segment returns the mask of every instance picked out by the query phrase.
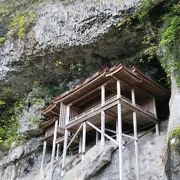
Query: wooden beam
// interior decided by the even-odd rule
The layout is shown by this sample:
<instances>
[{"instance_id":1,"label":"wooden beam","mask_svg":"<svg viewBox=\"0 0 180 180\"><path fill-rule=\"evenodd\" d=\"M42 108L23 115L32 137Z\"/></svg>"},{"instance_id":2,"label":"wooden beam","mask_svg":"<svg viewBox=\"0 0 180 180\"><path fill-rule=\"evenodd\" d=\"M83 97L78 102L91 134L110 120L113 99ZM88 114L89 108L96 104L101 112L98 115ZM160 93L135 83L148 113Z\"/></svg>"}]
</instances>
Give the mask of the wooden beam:
<instances>
[{"instance_id":1,"label":"wooden beam","mask_svg":"<svg viewBox=\"0 0 180 180\"><path fill-rule=\"evenodd\" d=\"M86 123L100 133L101 133L101 130L94 125L88 121L86 121ZM113 142L117 145L118 145L118 142L116 141L112 138L106 134L105 133L105 137L112 141Z\"/></svg>"},{"instance_id":2,"label":"wooden beam","mask_svg":"<svg viewBox=\"0 0 180 180\"><path fill-rule=\"evenodd\" d=\"M83 122L83 133L82 146L82 161L84 159L84 155L86 147L86 122Z\"/></svg>"},{"instance_id":3,"label":"wooden beam","mask_svg":"<svg viewBox=\"0 0 180 180\"><path fill-rule=\"evenodd\" d=\"M43 152L41 164L40 173L44 172L43 171L44 163L46 151L47 143L47 141L44 141L43 148Z\"/></svg>"},{"instance_id":4,"label":"wooden beam","mask_svg":"<svg viewBox=\"0 0 180 180\"><path fill-rule=\"evenodd\" d=\"M98 143L99 139L99 133L96 129L96 145Z\"/></svg>"},{"instance_id":5,"label":"wooden beam","mask_svg":"<svg viewBox=\"0 0 180 180\"><path fill-rule=\"evenodd\" d=\"M104 106L105 102L105 86L103 84L101 87L101 106Z\"/></svg>"},{"instance_id":6,"label":"wooden beam","mask_svg":"<svg viewBox=\"0 0 180 180\"><path fill-rule=\"evenodd\" d=\"M82 153L82 134L80 134L79 137L79 154Z\"/></svg>"},{"instance_id":7,"label":"wooden beam","mask_svg":"<svg viewBox=\"0 0 180 180\"><path fill-rule=\"evenodd\" d=\"M68 131L69 130L65 129L64 142L63 150L63 154L62 169L63 169L65 165L66 154L67 150L68 138ZM65 118L65 124L67 125L69 122L70 111L70 107L68 104L66 107L66 118L65 116L66 120ZM62 170L61 176L65 175L64 174L64 171Z\"/></svg>"},{"instance_id":8,"label":"wooden beam","mask_svg":"<svg viewBox=\"0 0 180 180\"><path fill-rule=\"evenodd\" d=\"M82 124L81 124L76 132L69 143L67 147L67 150L69 148L71 144L74 140L80 131L82 127Z\"/></svg>"},{"instance_id":9,"label":"wooden beam","mask_svg":"<svg viewBox=\"0 0 180 180\"><path fill-rule=\"evenodd\" d=\"M103 146L105 143L105 111L102 111L101 114L101 145ZM105 85L102 85L101 88L101 106L104 106L105 104Z\"/></svg>"},{"instance_id":10,"label":"wooden beam","mask_svg":"<svg viewBox=\"0 0 180 180\"><path fill-rule=\"evenodd\" d=\"M57 144L56 155L56 162L59 158L59 154L60 148L60 144Z\"/></svg>"},{"instance_id":11,"label":"wooden beam","mask_svg":"<svg viewBox=\"0 0 180 180\"><path fill-rule=\"evenodd\" d=\"M103 110L101 113L101 145L103 146L105 143L105 113Z\"/></svg>"},{"instance_id":12,"label":"wooden beam","mask_svg":"<svg viewBox=\"0 0 180 180\"><path fill-rule=\"evenodd\" d=\"M118 78L117 83L117 98L120 98L121 96L121 89L120 80Z\"/></svg>"},{"instance_id":13,"label":"wooden beam","mask_svg":"<svg viewBox=\"0 0 180 180\"><path fill-rule=\"evenodd\" d=\"M56 142L57 135L58 121L58 119L55 123L54 133L53 142L52 152L51 159L51 176L52 178L53 166L55 156Z\"/></svg>"},{"instance_id":14,"label":"wooden beam","mask_svg":"<svg viewBox=\"0 0 180 180\"><path fill-rule=\"evenodd\" d=\"M123 180L123 157L122 152L123 148L122 141L122 119L121 115L122 117L121 110L121 105L119 101L117 105L118 119L118 138L119 154L119 176L120 180Z\"/></svg>"},{"instance_id":15,"label":"wooden beam","mask_svg":"<svg viewBox=\"0 0 180 180\"><path fill-rule=\"evenodd\" d=\"M136 160L135 159L136 174L136 180L139 180L139 161L138 146L138 142L137 127L137 115L135 111L133 113L133 123L134 137L135 141L134 139L135 153L135 158ZM135 107L136 102L135 101L135 92L133 88L131 91L132 101L132 103Z\"/></svg>"}]
</instances>

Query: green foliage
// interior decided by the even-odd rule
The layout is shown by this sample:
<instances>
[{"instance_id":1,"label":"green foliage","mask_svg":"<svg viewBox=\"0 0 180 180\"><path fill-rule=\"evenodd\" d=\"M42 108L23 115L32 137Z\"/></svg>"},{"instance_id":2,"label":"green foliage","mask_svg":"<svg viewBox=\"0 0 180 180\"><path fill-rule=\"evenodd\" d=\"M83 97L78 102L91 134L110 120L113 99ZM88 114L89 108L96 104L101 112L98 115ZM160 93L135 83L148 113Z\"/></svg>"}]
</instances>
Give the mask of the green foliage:
<instances>
[{"instance_id":1,"label":"green foliage","mask_svg":"<svg viewBox=\"0 0 180 180\"><path fill-rule=\"evenodd\" d=\"M79 63L74 63L70 65L70 73L72 76L76 76L80 75L82 70L83 70L83 65Z\"/></svg>"},{"instance_id":2,"label":"green foliage","mask_svg":"<svg viewBox=\"0 0 180 180\"><path fill-rule=\"evenodd\" d=\"M24 39L29 27L30 27L36 16L35 13L23 13L16 15L12 17L9 25L9 30L13 31L13 35L14 33L17 37L17 38L21 40Z\"/></svg>"},{"instance_id":3,"label":"green foliage","mask_svg":"<svg viewBox=\"0 0 180 180\"><path fill-rule=\"evenodd\" d=\"M19 139L18 129L19 125L18 122L16 118L17 113L19 113L22 111L23 107L23 101L15 102L10 102L6 103L4 100L0 100L0 148L1 150L5 150L9 148L12 143L12 142L20 140Z\"/></svg>"},{"instance_id":4,"label":"green foliage","mask_svg":"<svg viewBox=\"0 0 180 180\"><path fill-rule=\"evenodd\" d=\"M177 128L173 130L172 134L172 138L176 138L180 140L180 127L177 127Z\"/></svg>"},{"instance_id":5,"label":"green foliage","mask_svg":"<svg viewBox=\"0 0 180 180\"><path fill-rule=\"evenodd\" d=\"M138 18L139 20L139 21L143 23L149 19L149 15L151 11L152 8L163 1L165 0L145 0L141 3L140 4L138 8L137 8L133 16Z\"/></svg>"},{"instance_id":6,"label":"green foliage","mask_svg":"<svg viewBox=\"0 0 180 180\"><path fill-rule=\"evenodd\" d=\"M157 46L155 42L152 38L152 37L148 35L147 34L144 38L143 42L142 42L144 46L144 49L141 53L139 57L140 58L139 61L142 62L146 61L149 62L156 56L157 52Z\"/></svg>"},{"instance_id":7,"label":"green foliage","mask_svg":"<svg viewBox=\"0 0 180 180\"><path fill-rule=\"evenodd\" d=\"M180 62L179 58L180 50L180 4L176 4L170 9L169 13L165 14L163 17L163 26L160 31L160 43L159 48L160 46L161 51L163 51L163 57L161 61L161 63L163 67L166 71L168 75L171 75L172 72L180 71ZM179 87L180 85L180 72L179 75L175 78L177 78L177 83Z\"/></svg>"},{"instance_id":8,"label":"green foliage","mask_svg":"<svg viewBox=\"0 0 180 180\"><path fill-rule=\"evenodd\" d=\"M0 44L3 44L5 42L6 38L4 37L0 37Z\"/></svg>"}]
</instances>

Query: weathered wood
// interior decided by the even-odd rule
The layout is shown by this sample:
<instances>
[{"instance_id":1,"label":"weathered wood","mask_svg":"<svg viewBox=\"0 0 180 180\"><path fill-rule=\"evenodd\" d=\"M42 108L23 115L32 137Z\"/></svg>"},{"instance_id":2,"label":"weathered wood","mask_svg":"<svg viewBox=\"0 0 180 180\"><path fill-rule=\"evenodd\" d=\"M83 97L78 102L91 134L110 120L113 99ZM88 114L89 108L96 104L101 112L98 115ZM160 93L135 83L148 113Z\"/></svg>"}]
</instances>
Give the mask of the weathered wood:
<instances>
[{"instance_id":1,"label":"weathered wood","mask_svg":"<svg viewBox=\"0 0 180 180\"><path fill-rule=\"evenodd\" d=\"M69 143L67 147L67 150L69 148L71 144L74 140L80 131L82 127L82 124L81 124L76 132Z\"/></svg>"},{"instance_id":2,"label":"weathered wood","mask_svg":"<svg viewBox=\"0 0 180 180\"><path fill-rule=\"evenodd\" d=\"M103 110L101 113L101 145L104 145L105 143L105 113Z\"/></svg>"},{"instance_id":3,"label":"weathered wood","mask_svg":"<svg viewBox=\"0 0 180 180\"><path fill-rule=\"evenodd\" d=\"M121 96L121 89L120 80L118 78L117 83L117 98L120 98Z\"/></svg>"},{"instance_id":4,"label":"weathered wood","mask_svg":"<svg viewBox=\"0 0 180 180\"><path fill-rule=\"evenodd\" d=\"M104 106L105 104L105 86L103 84L101 87L101 106Z\"/></svg>"},{"instance_id":5,"label":"weathered wood","mask_svg":"<svg viewBox=\"0 0 180 180\"><path fill-rule=\"evenodd\" d=\"M86 122L83 122L83 133L82 146L82 159L84 159L84 155L86 147Z\"/></svg>"},{"instance_id":6,"label":"weathered wood","mask_svg":"<svg viewBox=\"0 0 180 180\"><path fill-rule=\"evenodd\" d=\"M101 130L94 125L88 121L86 121L86 123L100 133L101 133ZM106 134L105 133L105 137L112 141L113 142L117 145L118 145L118 142L116 141L112 138Z\"/></svg>"},{"instance_id":7,"label":"weathered wood","mask_svg":"<svg viewBox=\"0 0 180 180\"><path fill-rule=\"evenodd\" d=\"M82 134L80 134L79 137L79 155L82 151Z\"/></svg>"},{"instance_id":8,"label":"weathered wood","mask_svg":"<svg viewBox=\"0 0 180 180\"><path fill-rule=\"evenodd\" d=\"M64 168L65 164L66 154L67 150L68 138L68 131L69 130L65 129L64 142L63 151L63 155L62 168ZM68 104L66 107L66 115L65 119L66 118L65 120L66 126L69 122L70 111L70 107ZM65 175L64 174L64 171L62 170L61 176Z\"/></svg>"},{"instance_id":9,"label":"weathered wood","mask_svg":"<svg viewBox=\"0 0 180 180\"><path fill-rule=\"evenodd\" d=\"M60 144L57 144L56 155L56 162L59 158L59 154L60 148Z\"/></svg>"},{"instance_id":10,"label":"weathered wood","mask_svg":"<svg viewBox=\"0 0 180 180\"><path fill-rule=\"evenodd\" d=\"M58 120L57 122L56 120L55 125L54 131L53 144L52 150L51 161L51 172L52 174L54 160L55 156L56 140L57 136Z\"/></svg>"},{"instance_id":11,"label":"weathered wood","mask_svg":"<svg viewBox=\"0 0 180 180\"><path fill-rule=\"evenodd\" d=\"M137 116L136 112L133 112L133 125L134 135L135 141L134 139L135 153L135 157L136 161L135 159L136 174L136 180L139 180L139 160L138 145L138 141L137 126ZM132 100L132 104L134 105L136 104L135 99L135 92L133 88L131 91Z\"/></svg>"},{"instance_id":12,"label":"weathered wood","mask_svg":"<svg viewBox=\"0 0 180 180\"><path fill-rule=\"evenodd\" d=\"M46 151L47 143L48 142L44 141L43 148L43 152L41 164L40 173L44 172L43 171L44 163Z\"/></svg>"},{"instance_id":13,"label":"weathered wood","mask_svg":"<svg viewBox=\"0 0 180 180\"><path fill-rule=\"evenodd\" d=\"M120 180L123 180L123 157L122 152L123 148L122 141L122 119L121 115L122 117L121 110L121 104L119 101L117 105L118 119L118 137L119 153L119 176Z\"/></svg>"},{"instance_id":14,"label":"weathered wood","mask_svg":"<svg viewBox=\"0 0 180 180\"><path fill-rule=\"evenodd\" d=\"M100 132L96 131L96 145L98 143L99 139L99 133Z\"/></svg>"},{"instance_id":15,"label":"weathered wood","mask_svg":"<svg viewBox=\"0 0 180 180\"><path fill-rule=\"evenodd\" d=\"M121 98L116 98L116 96L110 101L104 103L106 104L102 107L103 106L99 106L93 109L93 111L89 111L88 113L81 117L76 119L76 120L70 122L65 128L68 129L78 124L83 122L92 117L98 114L102 111L104 111L111 108L112 107L118 104L119 99L121 103L124 107L125 107L131 110L143 115L147 117L148 120L154 123L157 123L158 121L154 115L152 113L148 112L139 106L134 105L129 101L123 97L121 95Z\"/></svg>"}]
</instances>

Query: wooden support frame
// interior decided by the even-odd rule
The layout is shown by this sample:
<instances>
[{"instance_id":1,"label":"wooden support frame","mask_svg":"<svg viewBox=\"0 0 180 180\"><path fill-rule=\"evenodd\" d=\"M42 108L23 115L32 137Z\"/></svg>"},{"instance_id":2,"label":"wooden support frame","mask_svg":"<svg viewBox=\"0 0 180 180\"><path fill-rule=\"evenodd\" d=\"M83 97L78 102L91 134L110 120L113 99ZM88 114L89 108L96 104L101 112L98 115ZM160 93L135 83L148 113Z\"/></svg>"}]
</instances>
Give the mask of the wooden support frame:
<instances>
[{"instance_id":1,"label":"wooden support frame","mask_svg":"<svg viewBox=\"0 0 180 180\"><path fill-rule=\"evenodd\" d=\"M118 116L117 123L118 128L117 129L118 133L118 137L117 140L118 138L119 152L119 179L122 180L123 180L123 162L122 149L123 151L122 144L122 111L121 102L119 101L117 105L117 112ZM119 78L117 81L117 98L121 98L121 86Z\"/></svg>"},{"instance_id":2,"label":"wooden support frame","mask_svg":"<svg viewBox=\"0 0 180 180\"><path fill-rule=\"evenodd\" d=\"M57 137L57 135L58 121L58 119L55 123L54 134L53 140L53 144L51 158L51 177L52 175L53 169L53 165L55 157L56 141Z\"/></svg>"},{"instance_id":3,"label":"wooden support frame","mask_svg":"<svg viewBox=\"0 0 180 180\"><path fill-rule=\"evenodd\" d=\"M86 148L86 122L83 122L83 133L82 146L82 161L84 159L84 155Z\"/></svg>"},{"instance_id":4,"label":"wooden support frame","mask_svg":"<svg viewBox=\"0 0 180 180\"><path fill-rule=\"evenodd\" d=\"M105 143L105 113L103 110L101 113L101 145L103 146Z\"/></svg>"},{"instance_id":5,"label":"wooden support frame","mask_svg":"<svg viewBox=\"0 0 180 180\"><path fill-rule=\"evenodd\" d=\"M59 153L60 149L60 144L57 144L56 155L56 162L59 158L59 155L60 151Z\"/></svg>"},{"instance_id":6,"label":"wooden support frame","mask_svg":"<svg viewBox=\"0 0 180 180\"><path fill-rule=\"evenodd\" d=\"M96 145L98 143L99 139L99 133L96 129Z\"/></svg>"},{"instance_id":7,"label":"wooden support frame","mask_svg":"<svg viewBox=\"0 0 180 180\"><path fill-rule=\"evenodd\" d=\"M80 134L79 137L79 154L82 153L82 134Z\"/></svg>"},{"instance_id":8,"label":"wooden support frame","mask_svg":"<svg viewBox=\"0 0 180 180\"><path fill-rule=\"evenodd\" d=\"M76 136L77 136L81 129L83 125L81 124L76 132L67 146L67 150L68 149L74 140Z\"/></svg>"},{"instance_id":9,"label":"wooden support frame","mask_svg":"<svg viewBox=\"0 0 180 180\"><path fill-rule=\"evenodd\" d=\"M68 138L68 131L66 128L65 131L64 140L63 153L62 168L63 169L65 165L66 154L67 150ZM65 120L66 126L69 122L70 111L70 107L68 104L66 107L66 118ZM64 174L64 171L62 169L61 176L65 175Z\"/></svg>"},{"instance_id":10,"label":"wooden support frame","mask_svg":"<svg viewBox=\"0 0 180 180\"><path fill-rule=\"evenodd\" d=\"M92 122L86 121L86 123L100 133L101 133L101 130L91 123ZM112 141L113 142L117 145L118 145L118 142L109 136L110 135L105 134L105 137Z\"/></svg>"},{"instance_id":11,"label":"wooden support frame","mask_svg":"<svg viewBox=\"0 0 180 180\"><path fill-rule=\"evenodd\" d=\"M46 153L47 141L44 141L43 146L43 152L41 164L40 173L44 172L43 171L44 163Z\"/></svg>"},{"instance_id":12,"label":"wooden support frame","mask_svg":"<svg viewBox=\"0 0 180 180\"><path fill-rule=\"evenodd\" d=\"M137 126L137 115L135 111L133 113L133 125L134 135L134 139L135 155L135 159L136 175L136 180L139 180L139 160L138 145L138 141ZM132 103L135 107L136 102L135 101L135 92L133 88L131 91L132 101Z\"/></svg>"},{"instance_id":13,"label":"wooden support frame","mask_svg":"<svg viewBox=\"0 0 180 180\"><path fill-rule=\"evenodd\" d=\"M157 114L156 103L155 98L153 98L153 110L156 117L157 119ZM155 128L156 136L159 136L160 135L159 128L159 123L156 123Z\"/></svg>"}]
</instances>

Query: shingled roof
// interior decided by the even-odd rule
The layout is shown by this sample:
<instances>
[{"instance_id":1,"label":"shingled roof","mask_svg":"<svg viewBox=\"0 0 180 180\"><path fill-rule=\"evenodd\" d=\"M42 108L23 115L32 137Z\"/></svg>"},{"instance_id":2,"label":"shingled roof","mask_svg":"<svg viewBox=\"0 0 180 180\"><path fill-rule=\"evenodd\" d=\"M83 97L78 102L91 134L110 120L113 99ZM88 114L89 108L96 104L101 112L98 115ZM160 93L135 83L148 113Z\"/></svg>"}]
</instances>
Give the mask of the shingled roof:
<instances>
[{"instance_id":1,"label":"shingled roof","mask_svg":"<svg viewBox=\"0 0 180 180\"><path fill-rule=\"evenodd\" d=\"M154 81L152 80L139 70L136 67L128 68L120 64L115 66L111 68L106 68L96 73L92 76L84 81L80 83L68 91L67 91L61 95L54 98L53 103L46 108L43 112L43 115L47 116L56 115L57 110L59 110L60 104L62 102L66 104L68 104L75 100L79 98L83 95L87 93L100 86L111 79L114 78L120 79L122 81L127 83L132 86L137 86L143 89L149 93L160 98L170 97L169 96L170 92L166 89Z\"/></svg>"}]
</instances>

